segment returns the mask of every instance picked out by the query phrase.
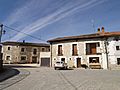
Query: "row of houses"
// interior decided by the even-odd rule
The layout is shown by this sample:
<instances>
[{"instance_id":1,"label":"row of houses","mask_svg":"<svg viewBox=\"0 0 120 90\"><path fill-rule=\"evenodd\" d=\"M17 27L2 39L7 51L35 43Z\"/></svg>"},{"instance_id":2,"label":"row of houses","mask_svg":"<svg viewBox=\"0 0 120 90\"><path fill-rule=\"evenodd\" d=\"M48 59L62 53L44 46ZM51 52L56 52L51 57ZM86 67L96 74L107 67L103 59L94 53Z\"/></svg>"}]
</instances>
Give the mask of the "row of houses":
<instances>
[{"instance_id":1,"label":"row of houses","mask_svg":"<svg viewBox=\"0 0 120 90\"><path fill-rule=\"evenodd\" d=\"M4 42L3 45L3 57L4 63L39 63L41 67L42 66L49 66L54 67L54 63L57 61L63 61L66 63L68 63L71 59L74 63L74 67L77 68L81 67L86 66L90 68L97 68L108 69L119 68L120 66L120 32L105 32L104 30L104 26L103 28L102 26L101 31L99 27L98 32L91 34L90 34L75 36L62 37L53 39L47 41L49 44L28 43L24 42Z\"/></svg>"}]
</instances>

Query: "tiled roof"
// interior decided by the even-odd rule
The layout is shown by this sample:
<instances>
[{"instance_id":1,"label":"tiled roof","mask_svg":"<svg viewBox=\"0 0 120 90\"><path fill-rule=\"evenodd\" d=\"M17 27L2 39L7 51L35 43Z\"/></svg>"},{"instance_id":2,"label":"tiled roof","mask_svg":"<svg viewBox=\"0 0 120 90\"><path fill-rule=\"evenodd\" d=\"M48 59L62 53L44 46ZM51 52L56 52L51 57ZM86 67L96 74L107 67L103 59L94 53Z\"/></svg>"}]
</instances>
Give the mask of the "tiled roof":
<instances>
[{"instance_id":1,"label":"tiled roof","mask_svg":"<svg viewBox=\"0 0 120 90\"><path fill-rule=\"evenodd\" d=\"M74 40L78 39L76 40L81 39L86 39L97 38L101 38L115 36L120 36L120 31L116 31L118 32L102 32L91 34L82 35L76 36L70 36L57 38L46 41L49 42L55 42L62 41L70 40Z\"/></svg>"},{"instance_id":2,"label":"tiled roof","mask_svg":"<svg viewBox=\"0 0 120 90\"><path fill-rule=\"evenodd\" d=\"M35 43L23 42L14 42L9 41L5 42L2 42L3 45L9 45L22 46L34 46L41 47L42 46L49 47L51 45L44 43Z\"/></svg>"}]
</instances>

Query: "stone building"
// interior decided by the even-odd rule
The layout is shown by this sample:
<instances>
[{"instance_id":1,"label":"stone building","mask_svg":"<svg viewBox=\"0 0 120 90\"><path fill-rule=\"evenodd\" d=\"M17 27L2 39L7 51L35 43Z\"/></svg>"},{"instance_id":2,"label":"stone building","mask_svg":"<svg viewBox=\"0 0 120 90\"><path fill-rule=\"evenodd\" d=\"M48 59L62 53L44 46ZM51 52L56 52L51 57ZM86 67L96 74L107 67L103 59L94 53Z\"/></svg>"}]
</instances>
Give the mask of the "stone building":
<instances>
[{"instance_id":1,"label":"stone building","mask_svg":"<svg viewBox=\"0 0 120 90\"><path fill-rule=\"evenodd\" d=\"M48 41L50 44L51 52L51 56L52 66L54 66L54 64L57 60L60 61L65 61L63 62L67 63L71 60L73 60L74 64L74 67L79 68L79 67L83 67L96 68L100 68L107 69L115 67L119 67L120 63L120 32L106 32L104 31L104 27L101 28L103 29L98 29L98 32L96 33L83 35L75 36L62 37L49 40Z\"/></svg>"},{"instance_id":2,"label":"stone building","mask_svg":"<svg viewBox=\"0 0 120 90\"><path fill-rule=\"evenodd\" d=\"M49 44L41 43L30 43L23 41L25 42L5 42L1 43L3 44L3 51L2 49L3 55L3 62L6 63L37 63L41 65L42 66L50 66L50 46ZM43 54L44 52L44 56Z\"/></svg>"}]
</instances>

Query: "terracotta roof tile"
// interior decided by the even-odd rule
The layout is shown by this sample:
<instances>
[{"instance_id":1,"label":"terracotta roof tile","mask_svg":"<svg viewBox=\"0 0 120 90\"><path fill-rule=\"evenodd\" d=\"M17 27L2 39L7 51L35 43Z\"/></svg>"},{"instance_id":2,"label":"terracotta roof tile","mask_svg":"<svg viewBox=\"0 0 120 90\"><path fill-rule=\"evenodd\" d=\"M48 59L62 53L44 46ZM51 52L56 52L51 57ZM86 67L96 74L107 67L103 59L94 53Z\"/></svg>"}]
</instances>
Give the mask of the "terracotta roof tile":
<instances>
[{"instance_id":1,"label":"terracotta roof tile","mask_svg":"<svg viewBox=\"0 0 120 90\"><path fill-rule=\"evenodd\" d=\"M76 36L73 36L61 37L49 40L46 42L55 42L69 40L81 39L85 39L98 38L108 37L115 36L120 36L120 31L116 32L107 32L101 33L103 32L90 34Z\"/></svg>"}]
</instances>

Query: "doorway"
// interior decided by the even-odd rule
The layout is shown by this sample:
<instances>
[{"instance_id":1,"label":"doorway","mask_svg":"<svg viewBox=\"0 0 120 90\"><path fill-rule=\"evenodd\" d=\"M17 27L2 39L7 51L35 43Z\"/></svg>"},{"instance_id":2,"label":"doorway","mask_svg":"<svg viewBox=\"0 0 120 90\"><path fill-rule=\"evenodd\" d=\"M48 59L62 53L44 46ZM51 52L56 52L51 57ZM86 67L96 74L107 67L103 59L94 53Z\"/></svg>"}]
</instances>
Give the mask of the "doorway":
<instances>
[{"instance_id":1,"label":"doorway","mask_svg":"<svg viewBox=\"0 0 120 90\"><path fill-rule=\"evenodd\" d=\"M65 58L61 58L61 62L62 60L65 64Z\"/></svg>"},{"instance_id":2,"label":"doorway","mask_svg":"<svg viewBox=\"0 0 120 90\"><path fill-rule=\"evenodd\" d=\"M81 67L81 58L77 58L77 68Z\"/></svg>"},{"instance_id":3,"label":"doorway","mask_svg":"<svg viewBox=\"0 0 120 90\"><path fill-rule=\"evenodd\" d=\"M33 56L32 59L32 63L37 63L37 56Z\"/></svg>"}]
</instances>

